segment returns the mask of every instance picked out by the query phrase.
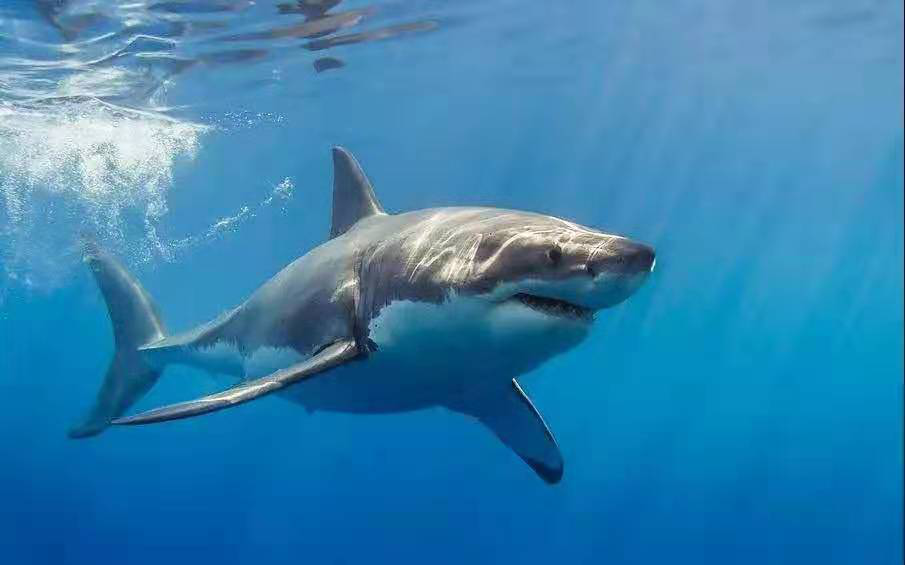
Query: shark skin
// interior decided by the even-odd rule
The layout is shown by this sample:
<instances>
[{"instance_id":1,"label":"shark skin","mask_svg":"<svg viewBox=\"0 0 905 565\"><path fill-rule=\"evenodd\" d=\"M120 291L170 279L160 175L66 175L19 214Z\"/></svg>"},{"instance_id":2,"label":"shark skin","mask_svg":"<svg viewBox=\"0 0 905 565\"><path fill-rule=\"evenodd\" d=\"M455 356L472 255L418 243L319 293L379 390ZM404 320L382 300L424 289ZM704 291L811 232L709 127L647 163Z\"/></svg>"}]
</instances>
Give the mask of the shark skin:
<instances>
[{"instance_id":1,"label":"shark skin","mask_svg":"<svg viewBox=\"0 0 905 565\"><path fill-rule=\"evenodd\" d=\"M309 409L355 413L391 413L442 407L478 420L549 483L560 482L564 465L554 436L517 380L553 357L578 346L588 334L596 312L623 302L643 284L656 264L654 250L647 245L543 214L482 207L437 208L394 214L384 212L363 169L346 149L333 148L334 196L330 239L289 264L238 306L211 321L181 334L167 335L147 292L110 256L89 245L85 256L106 297L117 343L114 361L86 422L70 431L72 437L95 435L110 425L146 424L196 416L237 405L274 393ZM189 365L235 378L237 385L223 392L125 417L125 412L150 389L169 364Z\"/></svg>"}]
</instances>

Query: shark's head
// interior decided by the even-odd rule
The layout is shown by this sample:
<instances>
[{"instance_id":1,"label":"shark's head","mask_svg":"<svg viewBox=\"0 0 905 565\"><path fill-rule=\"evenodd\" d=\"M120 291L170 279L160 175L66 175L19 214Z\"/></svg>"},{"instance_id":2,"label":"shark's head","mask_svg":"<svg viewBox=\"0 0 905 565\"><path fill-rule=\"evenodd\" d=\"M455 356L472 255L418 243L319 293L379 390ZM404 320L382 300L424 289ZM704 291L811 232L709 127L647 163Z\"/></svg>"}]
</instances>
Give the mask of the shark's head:
<instances>
[{"instance_id":1,"label":"shark's head","mask_svg":"<svg viewBox=\"0 0 905 565\"><path fill-rule=\"evenodd\" d=\"M555 316L590 320L594 312L620 303L630 296L642 285L654 268L656 255L652 247L620 236L608 234L553 217L524 213L505 213L497 220L498 228L481 234L479 249L474 259L473 288L485 289L484 295L493 300L518 300L528 307Z\"/></svg>"},{"instance_id":2,"label":"shark's head","mask_svg":"<svg viewBox=\"0 0 905 565\"><path fill-rule=\"evenodd\" d=\"M654 267L655 255L650 246L546 215L488 208L442 208L397 216L398 223L385 224L390 235L362 254L362 304L369 305L368 311L379 317L385 306L397 302L436 304L422 309L404 306L397 310L412 334L422 337L438 351L456 350L472 356L480 355L487 368L522 362L524 371L580 343L587 335L596 311L617 305L633 294L646 280ZM376 330L388 319L384 316L373 326L378 344L386 334Z\"/></svg>"},{"instance_id":3,"label":"shark's head","mask_svg":"<svg viewBox=\"0 0 905 565\"><path fill-rule=\"evenodd\" d=\"M642 285L654 268L655 253L652 247L617 235L608 234L555 217L532 213L483 208L438 209L418 225L410 237L403 236L406 257L404 277L413 282L426 282L454 293L480 297L491 302L518 301L529 307L552 316L589 320L596 311L616 305L628 298Z\"/></svg>"}]
</instances>

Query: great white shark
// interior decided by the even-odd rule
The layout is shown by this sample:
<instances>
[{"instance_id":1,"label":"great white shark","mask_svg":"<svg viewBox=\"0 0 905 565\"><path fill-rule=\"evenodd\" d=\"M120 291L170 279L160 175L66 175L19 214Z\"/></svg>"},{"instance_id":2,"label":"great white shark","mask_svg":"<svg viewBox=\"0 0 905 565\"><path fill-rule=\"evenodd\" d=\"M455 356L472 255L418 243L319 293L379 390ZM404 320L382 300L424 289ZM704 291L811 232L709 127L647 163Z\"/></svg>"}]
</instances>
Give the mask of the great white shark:
<instances>
[{"instance_id":1,"label":"great white shark","mask_svg":"<svg viewBox=\"0 0 905 565\"><path fill-rule=\"evenodd\" d=\"M234 406L275 392L309 409L357 413L392 413L442 406L480 421L546 481L554 484L562 478L563 461L554 436L517 380L549 359L577 346L587 337L596 311L622 303L642 285L655 265L655 253L650 246L547 215L484 207L450 207L386 214L361 166L347 150L333 148L334 188L330 239L289 264L237 307L185 333L169 336L148 293L112 256L93 245L86 246L86 259L105 298L115 337L115 353L95 403L84 422L70 430L71 438L96 435L111 425L146 424L195 416ZM238 382L226 391L124 417L127 410L153 387L165 366L183 364L230 376Z\"/></svg>"}]
</instances>

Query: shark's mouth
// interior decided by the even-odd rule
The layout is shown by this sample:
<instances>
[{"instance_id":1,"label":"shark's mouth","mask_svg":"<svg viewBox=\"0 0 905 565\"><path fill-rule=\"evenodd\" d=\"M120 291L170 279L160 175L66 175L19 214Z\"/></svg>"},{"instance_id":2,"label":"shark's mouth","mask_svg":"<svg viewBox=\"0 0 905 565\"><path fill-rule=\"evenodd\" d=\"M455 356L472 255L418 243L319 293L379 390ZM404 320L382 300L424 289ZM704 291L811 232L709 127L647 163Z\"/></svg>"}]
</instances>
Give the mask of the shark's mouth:
<instances>
[{"instance_id":1,"label":"shark's mouth","mask_svg":"<svg viewBox=\"0 0 905 565\"><path fill-rule=\"evenodd\" d=\"M576 305L563 300L546 297L537 296L524 293L518 293L512 297L530 308L544 313L548 315L589 322L593 320L593 310Z\"/></svg>"}]
</instances>

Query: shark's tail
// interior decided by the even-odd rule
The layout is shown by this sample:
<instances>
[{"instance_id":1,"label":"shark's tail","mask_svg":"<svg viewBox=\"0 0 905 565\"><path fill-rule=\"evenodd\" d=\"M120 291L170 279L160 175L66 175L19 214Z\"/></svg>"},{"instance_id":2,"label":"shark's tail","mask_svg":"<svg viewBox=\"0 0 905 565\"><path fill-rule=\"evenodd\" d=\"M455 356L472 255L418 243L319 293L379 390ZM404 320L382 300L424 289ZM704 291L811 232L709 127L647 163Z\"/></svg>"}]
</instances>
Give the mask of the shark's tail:
<instances>
[{"instance_id":1,"label":"shark's tail","mask_svg":"<svg viewBox=\"0 0 905 565\"><path fill-rule=\"evenodd\" d=\"M107 428L111 420L121 415L133 404L148 392L159 378L162 367L150 366L138 351L138 347L164 338L165 330L150 296L135 278L131 276L119 262L91 242L84 243L84 257L94 276L107 305L115 341L115 351L94 405L82 422L69 430L70 438L83 438L99 434Z\"/></svg>"}]
</instances>

